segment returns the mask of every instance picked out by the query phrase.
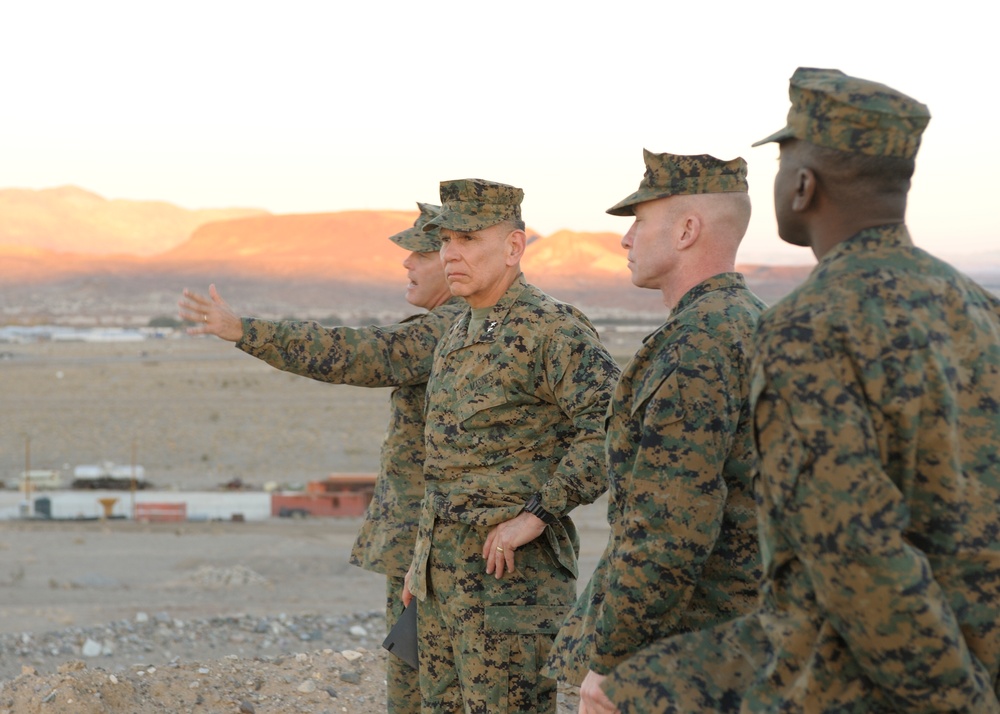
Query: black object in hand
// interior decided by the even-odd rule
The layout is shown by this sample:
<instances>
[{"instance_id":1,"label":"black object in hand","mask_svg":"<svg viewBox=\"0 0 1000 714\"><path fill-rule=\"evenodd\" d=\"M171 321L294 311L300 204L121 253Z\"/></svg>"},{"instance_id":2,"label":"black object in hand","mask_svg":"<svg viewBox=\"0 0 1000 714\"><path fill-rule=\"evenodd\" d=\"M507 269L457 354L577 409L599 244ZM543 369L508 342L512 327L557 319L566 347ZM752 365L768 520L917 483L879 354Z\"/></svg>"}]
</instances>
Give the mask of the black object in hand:
<instances>
[{"instance_id":1,"label":"black object in hand","mask_svg":"<svg viewBox=\"0 0 1000 714\"><path fill-rule=\"evenodd\" d=\"M419 669L418 665L417 650L417 598L413 597L411 601L389 632L382 644L383 648L401 659L415 669Z\"/></svg>"}]
</instances>

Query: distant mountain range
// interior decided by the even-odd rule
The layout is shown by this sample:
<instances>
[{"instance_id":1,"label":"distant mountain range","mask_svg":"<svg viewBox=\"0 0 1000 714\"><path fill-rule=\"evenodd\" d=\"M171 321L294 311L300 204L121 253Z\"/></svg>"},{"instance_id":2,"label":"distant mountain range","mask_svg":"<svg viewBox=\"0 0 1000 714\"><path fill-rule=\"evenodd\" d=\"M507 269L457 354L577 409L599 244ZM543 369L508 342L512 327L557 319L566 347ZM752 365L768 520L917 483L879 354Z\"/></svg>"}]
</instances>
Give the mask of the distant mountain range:
<instances>
[{"instance_id":1,"label":"distant mountain range","mask_svg":"<svg viewBox=\"0 0 1000 714\"><path fill-rule=\"evenodd\" d=\"M72 185L44 190L0 189L0 246L46 249L57 252L96 255L124 254L146 256L161 253L186 240L197 227L211 221L227 220L256 215L266 215L266 211L245 208L188 210L164 202L144 201L110 200Z\"/></svg>"},{"instance_id":2,"label":"distant mountain range","mask_svg":"<svg viewBox=\"0 0 1000 714\"><path fill-rule=\"evenodd\" d=\"M160 202L109 201L82 189L65 187L38 191L15 189L0 190L0 323L99 321L103 324L145 324L151 317L176 315L176 302L183 287L206 291L209 280L215 282L226 299L241 312L268 317L294 316L348 321L390 320L413 311L402 298L406 280L401 263L407 253L386 238L412 225L416 211L354 211L279 216L255 209L188 210ZM660 293L632 287L619 234L562 231L542 237L529 230L530 241L522 266L528 279L561 300L571 301L595 317L656 319L664 314ZM765 301L774 302L804 279L811 268L802 266L740 266L752 287Z\"/></svg>"}]
</instances>

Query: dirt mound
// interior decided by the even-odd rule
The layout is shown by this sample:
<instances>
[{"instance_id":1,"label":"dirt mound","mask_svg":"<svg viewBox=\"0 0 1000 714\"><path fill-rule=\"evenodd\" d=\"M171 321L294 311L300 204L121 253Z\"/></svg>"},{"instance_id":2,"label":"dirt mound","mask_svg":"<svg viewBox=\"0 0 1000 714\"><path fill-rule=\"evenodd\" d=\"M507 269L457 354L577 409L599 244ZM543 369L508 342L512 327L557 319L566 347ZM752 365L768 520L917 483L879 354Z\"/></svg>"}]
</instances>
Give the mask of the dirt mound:
<instances>
[{"instance_id":1,"label":"dirt mound","mask_svg":"<svg viewBox=\"0 0 1000 714\"><path fill-rule=\"evenodd\" d=\"M330 649L284 656L247 659L231 655L211 662L174 663L159 667L140 664L113 672L87 666L81 659L61 664L57 673L47 676L26 665L18 678L0 684L0 714L24 714L43 711L47 714L152 714L201 712L251 714L325 713L380 714L386 710L385 681L385 659L390 656L383 650L372 651L360 649L337 651ZM579 701L577 688L560 688L558 714L577 713Z\"/></svg>"},{"instance_id":2,"label":"dirt mound","mask_svg":"<svg viewBox=\"0 0 1000 714\"><path fill-rule=\"evenodd\" d=\"M381 651L326 649L286 656L247 659L231 656L208 662L173 663L159 667L140 664L124 670L112 672L99 668L90 668L81 660L66 663L54 674L46 676L27 666L17 679L0 684L0 714L24 714L41 711L51 714L151 714L199 712L254 714L305 712L353 712L364 714L385 711L385 653Z\"/></svg>"}]
</instances>

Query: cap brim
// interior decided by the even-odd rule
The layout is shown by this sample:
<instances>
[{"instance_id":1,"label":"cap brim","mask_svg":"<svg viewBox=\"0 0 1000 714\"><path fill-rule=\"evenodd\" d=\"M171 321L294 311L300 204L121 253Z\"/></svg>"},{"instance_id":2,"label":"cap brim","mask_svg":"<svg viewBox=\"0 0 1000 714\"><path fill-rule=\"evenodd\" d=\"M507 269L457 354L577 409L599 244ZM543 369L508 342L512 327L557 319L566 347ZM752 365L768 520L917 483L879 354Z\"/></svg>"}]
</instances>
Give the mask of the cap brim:
<instances>
[{"instance_id":1,"label":"cap brim","mask_svg":"<svg viewBox=\"0 0 1000 714\"><path fill-rule=\"evenodd\" d=\"M751 147L756 147L768 143L783 141L795 137L791 127L785 126L780 130L767 137L752 144Z\"/></svg>"},{"instance_id":2,"label":"cap brim","mask_svg":"<svg viewBox=\"0 0 1000 714\"><path fill-rule=\"evenodd\" d=\"M643 201L639 196L639 192L635 192L610 208L605 213L616 216L634 216L634 211L633 206Z\"/></svg>"},{"instance_id":3,"label":"cap brim","mask_svg":"<svg viewBox=\"0 0 1000 714\"><path fill-rule=\"evenodd\" d=\"M640 186L640 188L618 203L605 211L611 215L627 217L634 216L634 206L650 201L669 197L675 194L666 189L654 189L647 186Z\"/></svg>"},{"instance_id":4,"label":"cap brim","mask_svg":"<svg viewBox=\"0 0 1000 714\"><path fill-rule=\"evenodd\" d=\"M407 250L418 252L432 252L439 251L441 246L440 241L425 232L423 228L412 227L389 237L392 242Z\"/></svg>"}]
</instances>

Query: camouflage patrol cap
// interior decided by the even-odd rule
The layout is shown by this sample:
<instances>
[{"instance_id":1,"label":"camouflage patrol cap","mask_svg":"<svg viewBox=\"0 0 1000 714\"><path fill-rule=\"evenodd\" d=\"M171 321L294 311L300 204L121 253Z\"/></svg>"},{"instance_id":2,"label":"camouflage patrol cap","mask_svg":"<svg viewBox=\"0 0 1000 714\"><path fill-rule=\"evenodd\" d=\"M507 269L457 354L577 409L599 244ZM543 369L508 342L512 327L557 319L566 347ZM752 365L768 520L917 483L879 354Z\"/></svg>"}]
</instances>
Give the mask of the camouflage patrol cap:
<instances>
[{"instance_id":1,"label":"camouflage patrol cap","mask_svg":"<svg viewBox=\"0 0 1000 714\"><path fill-rule=\"evenodd\" d=\"M443 206L441 212L423 227L424 232L436 228L442 228L459 231L475 231L484 229L507 220L521 220L520 204L523 198L523 190L509 185L478 179L462 179L464 180L443 181L440 185L440 196Z\"/></svg>"},{"instance_id":2,"label":"camouflage patrol cap","mask_svg":"<svg viewBox=\"0 0 1000 714\"><path fill-rule=\"evenodd\" d=\"M852 77L833 69L798 68L790 80L789 94L792 104L788 114L786 127L752 146L795 138L823 147L873 156L913 158L919 149L920 138L930 119L928 108L923 104L883 84Z\"/></svg>"},{"instance_id":3,"label":"camouflage patrol cap","mask_svg":"<svg viewBox=\"0 0 1000 714\"><path fill-rule=\"evenodd\" d=\"M747 193L748 189L746 161L740 157L729 161L723 161L709 155L675 155L667 153L655 154L645 149L643 153L646 170L638 190L606 211L610 215L625 216L634 215L634 205L648 201L678 195L737 192Z\"/></svg>"},{"instance_id":4,"label":"camouflage patrol cap","mask_svg":"<svg viewBox=\"0 0 1000 714\"><path fill-rule=\"evenodd\" d=\"M425 230L424 226L436 216L442 207L432 204L417 202L420 213L412 227L393 235L389 239L405 249L417 252L432 252L439 251L441 247L440 233L437 229Z\"/></svg>"}]
</instances>

